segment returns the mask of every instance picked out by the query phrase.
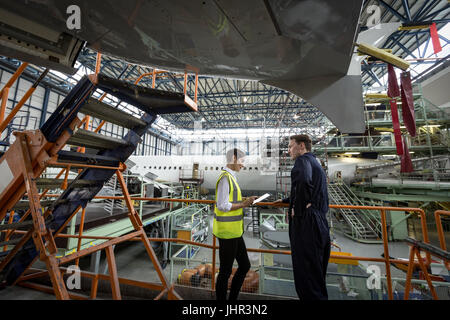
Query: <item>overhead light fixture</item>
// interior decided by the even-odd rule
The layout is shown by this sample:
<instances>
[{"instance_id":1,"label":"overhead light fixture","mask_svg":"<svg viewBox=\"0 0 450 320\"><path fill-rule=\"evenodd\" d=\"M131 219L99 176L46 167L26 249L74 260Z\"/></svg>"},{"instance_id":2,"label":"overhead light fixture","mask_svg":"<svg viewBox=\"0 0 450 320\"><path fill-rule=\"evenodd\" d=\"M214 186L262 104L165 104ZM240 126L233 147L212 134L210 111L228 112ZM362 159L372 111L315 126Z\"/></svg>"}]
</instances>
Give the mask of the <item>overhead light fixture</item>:
<instances>
[{"instance_id":1,"label":"overhead light fixture","mask_svg":"<svg viewBox=\"0 0 450 320\"><path fill-rule=\"evenodd\" d=\"M246 120L250 120L250 118L248 114L246 117Z\"/></svg>"},{"instance_id":2,"label":"overhead light fixture","mask_svg":"<svg viewBox=\"0 0 450 320\"><path fill-rule=\"evenodd\" d=\"M202 117L201 122L205 122L206 121L204 117Z\"/></svg>"},{"instance_id":3,"label":"overhead light fixture","mask_svg":"<svg viewBox=\"0 0 450 320\"><path fill-rule=\"evenodd\" d=\"M346 152L343 154L348 155L358 155L361 153L359 152Z\"/></svg>"},{"instance_id":4,"label":"overhead light fixture","mask_svg":"<svg viewBox=\"0 0 450 320\"><path fill-rule=\"evenodd\" d=\"M434 128L441 127L441 125L424 125L423 128Z\"/></svg>"},{"instance_id":5,"label":"overhead light fixture","mask_svg":"<svg viewBox=\"0 0 450 320\"><path fill-rule=\"evenodd\" d=\"M243 97L243 101L244 103L247 102L247 97Z\"/></svg>"}]
</instances>

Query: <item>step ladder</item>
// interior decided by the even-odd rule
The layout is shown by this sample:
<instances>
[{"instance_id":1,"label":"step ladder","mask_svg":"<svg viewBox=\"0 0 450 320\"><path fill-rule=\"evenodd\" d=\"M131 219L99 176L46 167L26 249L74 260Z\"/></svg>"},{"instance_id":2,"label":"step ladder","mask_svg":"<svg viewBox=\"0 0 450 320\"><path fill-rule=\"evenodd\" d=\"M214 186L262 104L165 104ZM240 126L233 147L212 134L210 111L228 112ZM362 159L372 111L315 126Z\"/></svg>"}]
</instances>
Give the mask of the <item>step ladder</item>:
<instances>
[{"instance_id":1,"label":"step ladder","mask_svg":"<svg viewBox=\"0 0 450 320\"><path fill-rule=\"evenodd\" d=\"M363 240L376 241L380 240L381 224L376 220L374 218L369 210L346 209L336 209L338 213L340 213L348 228L343 231L356 240ZM352 205L359 206L364 205L351 191L345 184L344 182L337 183L328 183L328 192L331 204L336 205Z\"/></svg>"},{"instance_id":2,"label":"step ladder","mask_svg":"<svg viewBox=\"0 0 450 320\"><path fill-rule=\"evenodd\" d=\"M252 219L252 227L253 235L255 236L259 236L260 232L260 212L259 207L253 206L252 205L249 209Z\"/></svg>"},{"instance_id":3,"label":"step ladder","mask_svg":"<svg viewBox=\"0 0 450 320\"><path fill-rule=\"evenodd\" d=\"M102 191L104 195L113 196L123 196L123 194L119 185L118 186L117 176L113 175L103 187ZM122 211L126 209L121 200L110 199L106 199L103 208L106 211L110 213L110 215L113 215L114 211L114 209L118 210L122 210Z\"/></svg>"},{"instance_id":4,"label":"step ladder","mask_svg":"<svg viewBox=\"0 0 450 320\"><path fill-rule=\"evenodd\" d=\"M136 231L133 235L141 238L159 276L164 290L170 298L180 298L169 285L143 228L142 222L134 210L122 173L125 169L124 162L132 155L141 139L156 119L158 113L175 113L196 111L196 105L180 94L151 89L127 83L98 74L83 77L39 130L15 132L16 140L0 159L0 171L2 178L0 184L0 221L4 220L6 214L21 206L29 209L18 222L0 225L3 230L9 230L4 241L0 245L8 249L0 253L0 286L8 286L16 284L37 258L45 262L51 281L57 299L68 299L69 295L65 286L60 270L60 266L86 254L83 250L74 254L56 259L57 248L54 239L67 225L80 209L85 207L103 187L104 183L115 174L120 183L131 221ZM128 129L127 133L122 139L109 137L79 128L84 124L78 114L89 115ZM101 102L89 98L96 89L102 90L143 111L141 118L137 118ZM64 168L55 179L45 179L40 176L46 169L51 167ZM62 188L63 192L56 200L44 202L45 195L52 188ZM121 299L116 272L110 276L114 299ZM95 154L63 150L65 145L96 149ZM109 262L115 267L110 240L98 246L106 250ZM69 170L80 169L77 177L71 180L67 179ZM22 233L13 233L20 228ZM58 179L65 173L65 179ZM38 189L44 190L40 195Z\"/></svg>"}]
</instances>

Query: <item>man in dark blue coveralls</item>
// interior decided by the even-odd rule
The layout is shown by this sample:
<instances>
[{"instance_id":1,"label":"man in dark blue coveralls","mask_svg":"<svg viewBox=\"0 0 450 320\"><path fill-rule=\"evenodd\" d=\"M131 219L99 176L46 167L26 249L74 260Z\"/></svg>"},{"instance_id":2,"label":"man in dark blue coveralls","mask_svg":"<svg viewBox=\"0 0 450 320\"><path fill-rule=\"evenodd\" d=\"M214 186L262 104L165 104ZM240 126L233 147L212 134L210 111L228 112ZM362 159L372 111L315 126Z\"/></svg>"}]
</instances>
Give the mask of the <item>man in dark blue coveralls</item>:
<instances>
[{"instance_id":1,"label":"man in dark blue coveralls","mask_svg":"<svg viewBox=\"0 0 450 320\"><path fill-rule=\"evenodd\" d=\"M300 300L328 300L326 285L326 274L330 252L330 244L329 227L326 218L329 203L328 198L326 174L316 158L311 152L312 142L308 135L295 135L290 137L289 153L295 163L291 173L291 190L290 197L276 202L289 203L288 217L295 287Z\"/></svg>"}]
</instances>

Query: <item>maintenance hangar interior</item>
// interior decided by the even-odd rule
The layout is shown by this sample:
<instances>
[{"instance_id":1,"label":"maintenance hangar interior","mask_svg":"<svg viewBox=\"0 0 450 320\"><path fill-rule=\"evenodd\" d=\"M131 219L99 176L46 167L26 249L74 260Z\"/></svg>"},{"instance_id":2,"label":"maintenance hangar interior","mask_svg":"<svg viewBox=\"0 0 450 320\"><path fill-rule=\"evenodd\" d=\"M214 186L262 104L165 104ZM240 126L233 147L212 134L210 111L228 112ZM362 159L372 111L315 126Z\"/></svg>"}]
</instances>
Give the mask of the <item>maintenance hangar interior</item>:
<instances>
[{"instance_id":1,"label":"maintenance hangar interior","mask_svg":"<svg viewBox=\"0 0 450 320\"><path fill-rule=\"evenodd\" d=\"M46 1L4 0L0 3L0 300L107 299L214 300L219 263L218 242L212 233L217 179L227 165L226 152L235 148L245 153L244 167L236 175L243 197L270 195L244 210L244 237L251 265L239 295L240 300L296 300L287 219L288 205L274 202L290 195L293 161L287 148L292 135L306 134L312 139L312 150L326 173L330 207L327 216L332 244L326 279L329 300L450 300L449 252L450 238L450 3L445 0L409 0L289 1L277 0L234 2L206 1L195 2L173 1L59 1L50 5ZM379 271L378 285L369 285L374 268Z\"/></svg>"}]
</instances>

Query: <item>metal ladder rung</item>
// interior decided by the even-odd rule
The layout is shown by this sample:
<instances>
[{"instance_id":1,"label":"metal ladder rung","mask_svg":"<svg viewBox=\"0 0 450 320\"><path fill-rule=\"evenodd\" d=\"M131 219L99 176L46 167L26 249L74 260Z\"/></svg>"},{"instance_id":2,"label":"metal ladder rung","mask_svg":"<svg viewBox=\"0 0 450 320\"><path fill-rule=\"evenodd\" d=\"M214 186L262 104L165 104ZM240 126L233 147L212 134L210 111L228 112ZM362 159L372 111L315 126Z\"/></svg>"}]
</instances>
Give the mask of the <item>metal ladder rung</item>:
<instances>
[{"instance_id":1,"label":"metal ladder rung","mask_svg":"<svg viewBox=\"0 0 450 320\"><path fill-rule=\"evenodd\" d=\"M120 164L120 160L112 157L103 156L99 155L86 153L82 153L71 151L62 150L58 152L58 162L70 163L72 168L78 168L77 164L88 165L94 165L105 166L118 167ZM55 165L50 165L53 167L62 167Z\"/></svg>"},{"instance_id":2,"label":"metal ladder rung","mask_svg":"<svg viewBox=\"0 0 450 320\"><path fill-rule=\"evenodd\" d=\"M16 203L12 209L13 210L29 209L29 202L28 200L24 200ZM44 201L40 201L41 208L42 207L48 207L55 203L55 200L46 200Z\"/></svg>"},{"instance_id":3,"label":"metal ladder rung","mask_svg":"<svg viewBox=\"0 0 450 320\"><path fill-rule=\"evenodd\" d=\"M126 128L131 129L138 127L143 127L147 124L142 120L135 117L125 112L118 109L112 107L104 103L94 99L89 99L87 103L84 104L80 111L80 112L94 117Z\"/></svg>"},{"instance_id":4,"label":"metal ladder rung","mask_svg":"<svg viewBox=\"0 0 450 320\"><path fill-rule=\"evenodd\" d=\"M94 132L82 129L78 129L75 134L68 139L67 144L71 145L96 149L114 149L118 147L126 147L130 144L125 140L112 137L108 137Z\"/></svg>"},{"instance_id":5,"label":"metal ladder rung","mask_svg":"<svg viewBox=\"0 0 450 320\"><path fill-rule=\"evenodd\" d=\"M10 245L14 245L20 242L21 240L21 238L17 239L15 239L7 241L0 242L0 246Z\"/></svg>"},{"instance_id":6,"label":"metal ladder rung","mask_svg":"<svg viewBox=\"0 0 450 320\"><path fill-rule=\"evenodd\" d=\"M36 184L38 188L44 188L49 189L56 188L60 188L64 181L64 179L55 179L43 178L40 178L36 179ZM67 183L73 187L77 187L98 186L99 184L103 184L103 181L93 180L74 179L76 180L67 179ZM74 182L72 185L70 183Z\"/></svg>"}]
</instances>

